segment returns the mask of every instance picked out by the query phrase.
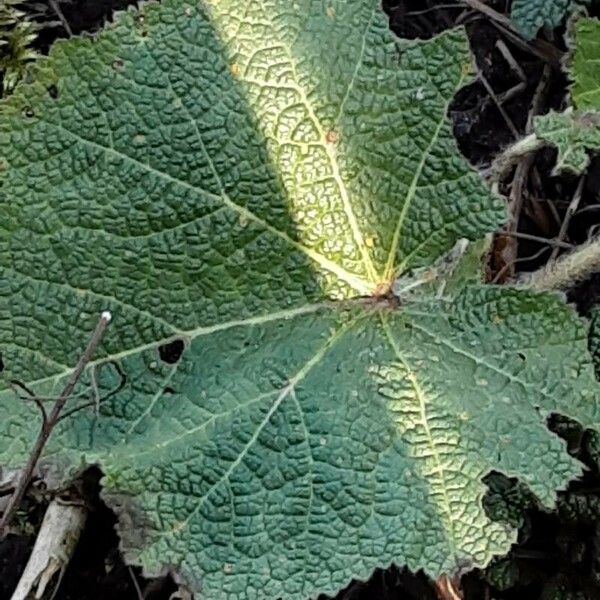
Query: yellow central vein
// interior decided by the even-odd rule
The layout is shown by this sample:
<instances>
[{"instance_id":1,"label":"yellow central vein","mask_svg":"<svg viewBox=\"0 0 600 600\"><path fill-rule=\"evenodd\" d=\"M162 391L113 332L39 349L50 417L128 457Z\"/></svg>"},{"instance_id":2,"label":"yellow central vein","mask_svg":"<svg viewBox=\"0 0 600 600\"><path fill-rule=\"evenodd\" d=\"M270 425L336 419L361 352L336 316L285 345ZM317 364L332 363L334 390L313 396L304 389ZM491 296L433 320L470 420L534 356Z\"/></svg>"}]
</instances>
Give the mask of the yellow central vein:
<instances>
[{"instance_id":1,"label":"yellow central vein","mask_svg":"<svg viewBox=\"0 0 600 600\"><path fill-rule=\"evenodd\" d=\"M294 88L307 112L318 134L321 147L324 149L330 164L331 173L340 193L343 208L349 223L354 239L362 258L367 274L371 291L380 281L370 256L356 217L354 213L348 192L340 173L333 145L327 142L327 137L322 125L306 95L305 90L301 87L296 66L291 50L284 41L280 40L280 47L284 52L287 58L295 84ZM348 95L357 75L363 56L366 36L368 31L367 27L358 61L348 86L346 94ZM273 22L270 11L262 11L266 21L272 25L272 32L278 31ZM262 85L270 85L265 81ZM343 97L344 104L347 97Z\"/></svg>"},{"instance_id":2,"label":"yellow central vein","mask_svg":"<svg viewBox=\"0 0 600 600\"><path fill-rule=\"evenodd\" d=\"M380 318L387 338L397 358L406 371L408 380L415 393L416 398L419 404L420 417L435 464L435 473L437 473L442 494L442 498L443 508L447 515L447 529L450 535L450 542L452 550L455 555L457 546L456 539L455 523L450 504L445 472L428 421L425 395L418 381L414 372L403 356L397 343L393 336L388 323L382 314Z\"/></svg>"}]
</instances>

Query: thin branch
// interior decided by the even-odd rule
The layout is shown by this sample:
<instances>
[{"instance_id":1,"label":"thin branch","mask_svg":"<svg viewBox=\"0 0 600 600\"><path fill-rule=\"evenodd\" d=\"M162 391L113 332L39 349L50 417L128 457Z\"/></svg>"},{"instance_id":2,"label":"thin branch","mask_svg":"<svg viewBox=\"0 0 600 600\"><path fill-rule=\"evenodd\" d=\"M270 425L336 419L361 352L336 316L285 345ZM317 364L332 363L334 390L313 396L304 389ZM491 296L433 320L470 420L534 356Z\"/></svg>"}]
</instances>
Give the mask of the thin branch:
<instances>
[{"instance_id":1,"label":"thin branch","mask_svg":"<svg viewBox=\"0 0 600 600\"><path fill-rule=\"evenodd\" d=\"M503 106L502 103L494 91L491 85L477 65L478 77L482 84L493 101L497 109L501 115L515 139L519 139L520 135L514 123Z\"/></svg>"},{"instance_id":2,"label":"thin branch","mask_svg":"<svg viewBox=\"0 0 600 600\"><path fill-rule=\"evenodd\" d=\"M72 393L84 370L91 359L112 317L110 311L103 311L87 346L70 376L60 396L56 401L50 413L42 426L25 467L22 471L15 490L0 521L0 540L5 537L10 523L21 502L29 483L33 472L52 432L59 419L61 411Z\"/></svg>"},{"instance_id":3,"label":"thin branch","mask_svg":"<svg viewBox=\"0 0 600 600\"><path fill-rule=\"evenodd\" d=\"M417 16L430 13L438 10L457 9L463 9L462 5L455 3L451 4L441 4L430 7L426 9L419 10L407 12L405 16L407 17L412 16Z\"/></svg>"},{"instance_id":4,"label":"thin branch","mask_svg":"<svg viewBox=\"0 0 600 600\"><path fill-rule=\"evenodd\" d=\"M534 260L538 258L545 252L549 251L550 249L547 245L531 255L517 258L516 258L513 264L508 264L504 265L500 271L496 275L490 283L494 284L498 283L509 269L514 266L514 264L527 261Z\"/></svg>"},{"instance_id":5,"label":"thin branch","mask_svg":"<svg viewBox=\"0 0 600 600\"><path fill-rule=\"evenodd\" d=\"M127 381L127 376L118 363L111 361L103 364L105 365L109 364L115 368L120 378L118 385L113 389L102 396L97 395L99 394L97 384L97 380L93 379L91 384L93 395L92 400L78 405L68 410L62 412L59 421L65 420L80 411L93 406L95 410L96 416L98 416L100 407L103 403L115 395L123 389ZM95 364L93 372L95 374L97 365Z\"/></svg>"},{"instance_id":6,"label":"thin branch","mask_svg":"<svg viewBox=\"0 0 600 600\"><path fill-rule=\"evenodd\" d=\"M561 63L562 53L554 46L544 40L538 39L528 42L521 37L514 27L510 18L488 6L480 0L461 0L464 4L477 11L489 18L491 23L498 28L516 44L554 66L559 67Z\"/></svg>"},{"instance_id":7,"label":"thin branch","mask_svg":"<svg viewBox=\"0 0 600 600\"><path fill-rule=\"evenodd\" d=\"M600 222L599 224L595 224L590 227L588 231L587 237L587 241L591 240L595 237L597 232L600 227Z\"/></svg>"},{"instance_id":8,"label":"thin branch","mask_svg":"<svg viewBox=\"0 0 600 600\"><path fill-rule=\"evenodd\" d=\"M54 11L60 21L63 28L69 37L73 37L73 33L71 28L62 11L57 0L49 0L49 4Z\"/></svg>"},{"instance_id":9,"label":"thin branch","mask_svg":"<svg viewBox=\"0 0 600 600\"><path fill-rule=\"evenodd\" d=\"M144 596L142 591L137 580L137 578L131 566L127 566L128 570L135 589L138 600L144 600Z\"/></svg>"},{"instance_id":10,"label":"thin branch","mask_svg":"<svg viewBox=\"0 0 600 600\"><path fill-rule=\"evenodd\" d=\"M34 402L38 408L41 414L43 424L47 423L47 413L45 408L43 404L43 399L38 397L34 394L29 394L30 390L21 383L10 381L9 386L18 397L23 400L30 400ZM25 397L21 396L17 389L23 389L27 391L28 395Z\"/></svg>"},{"instance_id":11,"label":"thin branch","mask_svg":"<svg viewBox=\"0 0 600 600\"><path fill-rule=\"evenodd\" d=\"M509 196L508 207L509 217L507 225L507 234L514 239L507 241L504 251L505 264L514 265L518 254L518 245L516 241L520 217L525 199L525 189L535 158L535 152L532 152L521 158L515 171ZM534 118L540 111L546 95L551 69L548 65L545 65L534 94L529 110L526 125L525 133L532 134ZM512 279L514 275L514 267L509 267L507 276Z\"/></svg>"},{"instance_id":12,"label":"thin branch","mask_svg":"<svg viewBox=\"0 0 600 600\"><path fill-rule=\"evenodd\" d=\"M546 238L539 236L522 232L516 232L500 231L499 233L513 237L533 241L550 246L555 248L568 249L573 249L573 244L568 243L561 240L555 239Z\"/></svg>"},{"instance_id":13,"label":"thin branch","mask_svg":"<svg viewBox=\"0 0 600 600\"><path fill-rule=\"evenodd\" d=\"M523 69L519 63L514 57L506 44L503 39L499 38L495 45L498 50L502 55L507 63L510 67L517 75L521 83L526 85L528 80L527 76Z\"/></svg>"},{"instance_id":14,"label":"thin branch","mask_svg":"<svg viewBox=\"0 0 600 600\"><path fill-rule=\"evenodd\" d=\"M561 241L565 238L572 216L578 209L582 196L585 179L585 175L581 176L575 192L566 212L557 237L557 241ZM550 261L556 260L559 252L559 247L555 246L550 257Z\"/></svg>"},{"instance_id":15,"label":"thin branch","mask_svg":"<svg viewBox=\"0 0 600 600\"><path fill-rule=\"evenodd\" d=\"M512 30L513 28L511 20L506 16L493 9L485 4L480 0L462 0L464 4L477 11L482 13L492 20Z\"/></svg>"},{"instance_id":16,"label":"thin branch","mask_svg":"<svg viewBox=\"0 0 600 600\"><path fill-rule=\"evenodd\" d=\"M600 203L593 203L595 204L590 204L578 210L577 213L579 215L588 212L600 211Z\"/></svg>"}]
</instances>

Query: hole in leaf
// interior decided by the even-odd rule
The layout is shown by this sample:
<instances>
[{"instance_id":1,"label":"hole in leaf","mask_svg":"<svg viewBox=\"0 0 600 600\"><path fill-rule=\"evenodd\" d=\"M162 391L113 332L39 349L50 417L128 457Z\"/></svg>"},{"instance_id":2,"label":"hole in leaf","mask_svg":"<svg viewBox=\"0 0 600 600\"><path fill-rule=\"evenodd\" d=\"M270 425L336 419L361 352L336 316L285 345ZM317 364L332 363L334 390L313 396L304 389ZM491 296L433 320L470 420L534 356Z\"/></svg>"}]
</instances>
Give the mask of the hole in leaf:
<instances>
[{"instance_id":1,"label":"hole in leaf","mask_svg":"<svg viewBox=\"0 0 600 600\"><path fill-rule=\"evenodd\" d=\"M573 457L580 458L585 430L578 422L565 416L555 413L551 413L547 419L547 427L555 434L564 440L567 445L567 450Z\"/></svg>"},{"instance_id":2,"label":"hole in leaf","mask_svg":"<svg viewBox=\"0 0 600 600\"><path fill-rule=\"evenodd\" d=\"M164 362L168 364L174 364L178 362L183 352L185 346L183 340L179 339L176 339L168 343L162 345L158 347L160 359Z\"/></svg>"},{"instance_id":3,"label":"hole in leaf","mask_svg":"<svg viewBox=\"0 0 600 600\"><path fill-rule=\"evenodd\" d=\"M57 87L55 85L51 85L47 88L49 96L53 99L57 99L59 94L58 91Z\"/></svg>"},{"instance_id":4,"label":"hole in leaf","mask_svg":"<svg viewBox=\"0 0 600 600\"><path fill-rule=\"evenodd\" d=\"M3 357L1 353L0 354L0 374L3 371L5 366L3 361Z\"/></svg>"},{"instance_id":5,"label":"hole in leaf","mask_svg":"<svg viewBox=\"0 0 600 600\"><path fill-rule=\"evenodd\" d=\"M175 389L169 386L168 386L163 389L163 394L167 395L174 394L175 394Z\"/></svg>"},{"instance_id":6,"label":"hole in leaf","mask_svg":"<svg viewBox=\"0 0 600 600\"><path fill-rule=\"evenodd\" d=\"M526 361L526 357L524 353L520 352L517 352L518 356L522 361Z\"/></svg>"},{"instance_id":7,"label":"hole in leaf","mask_svg":"<svg viewBox=\"0 0 600 600\"><path fill-rule=\"evenodd\" d=\"M22 110L22 115L26 118L32 118L36 115L35 114L33 110L30 106L25 106Z\"/></svg>"}]
</instances>

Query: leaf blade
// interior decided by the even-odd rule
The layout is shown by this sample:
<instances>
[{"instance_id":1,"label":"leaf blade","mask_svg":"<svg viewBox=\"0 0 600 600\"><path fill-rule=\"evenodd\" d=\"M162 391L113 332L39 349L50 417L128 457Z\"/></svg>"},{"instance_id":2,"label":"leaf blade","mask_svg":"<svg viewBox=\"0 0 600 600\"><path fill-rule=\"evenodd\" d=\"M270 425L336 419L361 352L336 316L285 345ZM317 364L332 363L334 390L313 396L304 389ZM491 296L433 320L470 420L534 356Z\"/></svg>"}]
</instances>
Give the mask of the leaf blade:
<instances>
[{"instance_id":1,"label":"leaf blade","mask_svg":"<svg viewBox=\"0 0 600 600\"><path fill-rule=\"evenodd\" d=\"M534 127L536 135L558 148L558 158L555 173L563 170L578 174L582 173L589 165L588 152L600 148L600 79L594 66L600 58L600 46L597 39L600 34L600 21L593 18L579 18L574 25L574 47L570 61L569 73L572 80L571 97L571 106L562 113L551 112L547 115L535 118Z\"/></svg>"},{"instance_id":2,"label":"leaf blade","mask_svg":"<svg viewBox=\"0 0 600 600\"><path fill-rule=\"evenodd\" d=\"M0 309L8 326L0 332L6 375L30 384L39 395L51 396L68 369L96 310L110 308L116 317L102 352L73 398L72 413L51 442L45 460L65 474L92 462L103 466L107 499L119 511L125 551L151 574L173 563L193 584L214 597L307 597L335 589L393 560L435 574L485 562L507 548L515 533L489 521L481 506L482 476L492 467L523 477L547 505L579 468L544 426L537 409L570 411L585 424L597 423L584 345L575 318L554 300L479 288L454 294L451 303L426 295L402 306L366 295L401 272L430 265L461 237L479 238L505 218L502 206L459 155L446 116L451 97L465 79L468 56L464 33L454 30L428 42L403 42L392 37L374 0L351 0L330 11L314 2L250 2L240 17L236 4L166 0L121 16L97 39L62 42L0 109L0 139L9 149L0 194L6 217L0 234L2 283ZM0 461L15 465L27 451L35 408L4 388L0 397L9 417L0 423ZM494 407L494 394L464 390L464 376L474 383L473 364L513 391L506 409ZM538 379L509 353L515 343L530 345L533 366L546 369L554 390L537 394ZM185 349L175 365L162 361L161 347L178 339ZM505 431L519 431L532 442L532 450L501 443ZM517 323L504 329L494 320L493 307ZM451 357L456 368L447 373L439 348ZM556 326L566 332L552 350ZM49 96L47 85L57 86L58 97ZM484 433L499 422L490 441Z\"/></svg>"}]
</instances>

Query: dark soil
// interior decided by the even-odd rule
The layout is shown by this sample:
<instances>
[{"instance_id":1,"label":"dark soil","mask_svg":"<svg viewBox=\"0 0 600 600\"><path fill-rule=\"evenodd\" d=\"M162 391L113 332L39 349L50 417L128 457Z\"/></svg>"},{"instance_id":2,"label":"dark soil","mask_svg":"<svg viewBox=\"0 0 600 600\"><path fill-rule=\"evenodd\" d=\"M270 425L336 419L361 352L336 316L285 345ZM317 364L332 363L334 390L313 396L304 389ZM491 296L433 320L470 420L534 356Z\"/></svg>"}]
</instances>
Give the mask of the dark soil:
<instances>
[{"instance_id":1,"label":"dark soil","mask_svg":"<svg viewBox=\"0 0 600 600\"><path fill-rule=\"evenodd\" d=\"M480 74L485 78L497 98L521 83L521 87L502 103L503 114L480 79L459 92L450 109L456 140L464 156L484 173L496 155L525 131L528 112L546 64L550 64L548 78L540 108L542 113L565 106L568 81L558 65L540 57L538 52L516 42L484 16L444 0L382 0L393 30L405 38L427 38L457 24L465 25ZM600 478L597 457L591 456L586 444L587 434L557 418L549 425L567 440L572 453L589 467L582 481L574 482L562 498L578 500L587 507L574 516L563 511L545 512L532 505L520 533L520 540L503 564L511 575L500 579L492 570L476 570L461 578L466 600L504 599L543 600L554 598L600 599ZM120 555L114 526L115 518L99 499L99 472L91 471L86 479L91 512L82 539L56 594L56 600L128 600L142 597L154 600L167 600L176 588L172 579L144 580L138 568L127 568ZM518 239L516 272L536 269L547 261L553 246L545 243L558 235L565 213L579 182L578 178L551 175L556 153L550 150L539 152L524 184L525 201L518 221L518 232L540 239ZM39 37L38 48L44 53L56 38L98 30L114 11L136 3L128 0L63 0L59 4L68 27L63 25L47 1L28 4L47 4L44 18L48 25ZM368 582L352 584L336 596L336 600L433 600L438 597L434 584L424 576L393 567L376 571ZM0 544L0 599L9 598L30 552L45 506L38 495L27 498L20 520L30 528L31 535L10 536ZM563 241L575 245L583 243L600 228L600 157L594 159L585 180L579 209L573 216ZM584 316L600 297L600 274L572 289L568 298ZM560 52L565 51L564 30L541 33L540 40ZM495 0L486 2L500 12L507 13L510 1ZM498 46L506 48L522 72L512 67ZM500 190L508 195L512 177L510 173ZM600 12L599 2L593 10Z\"/></svg>"}]
</instances>

